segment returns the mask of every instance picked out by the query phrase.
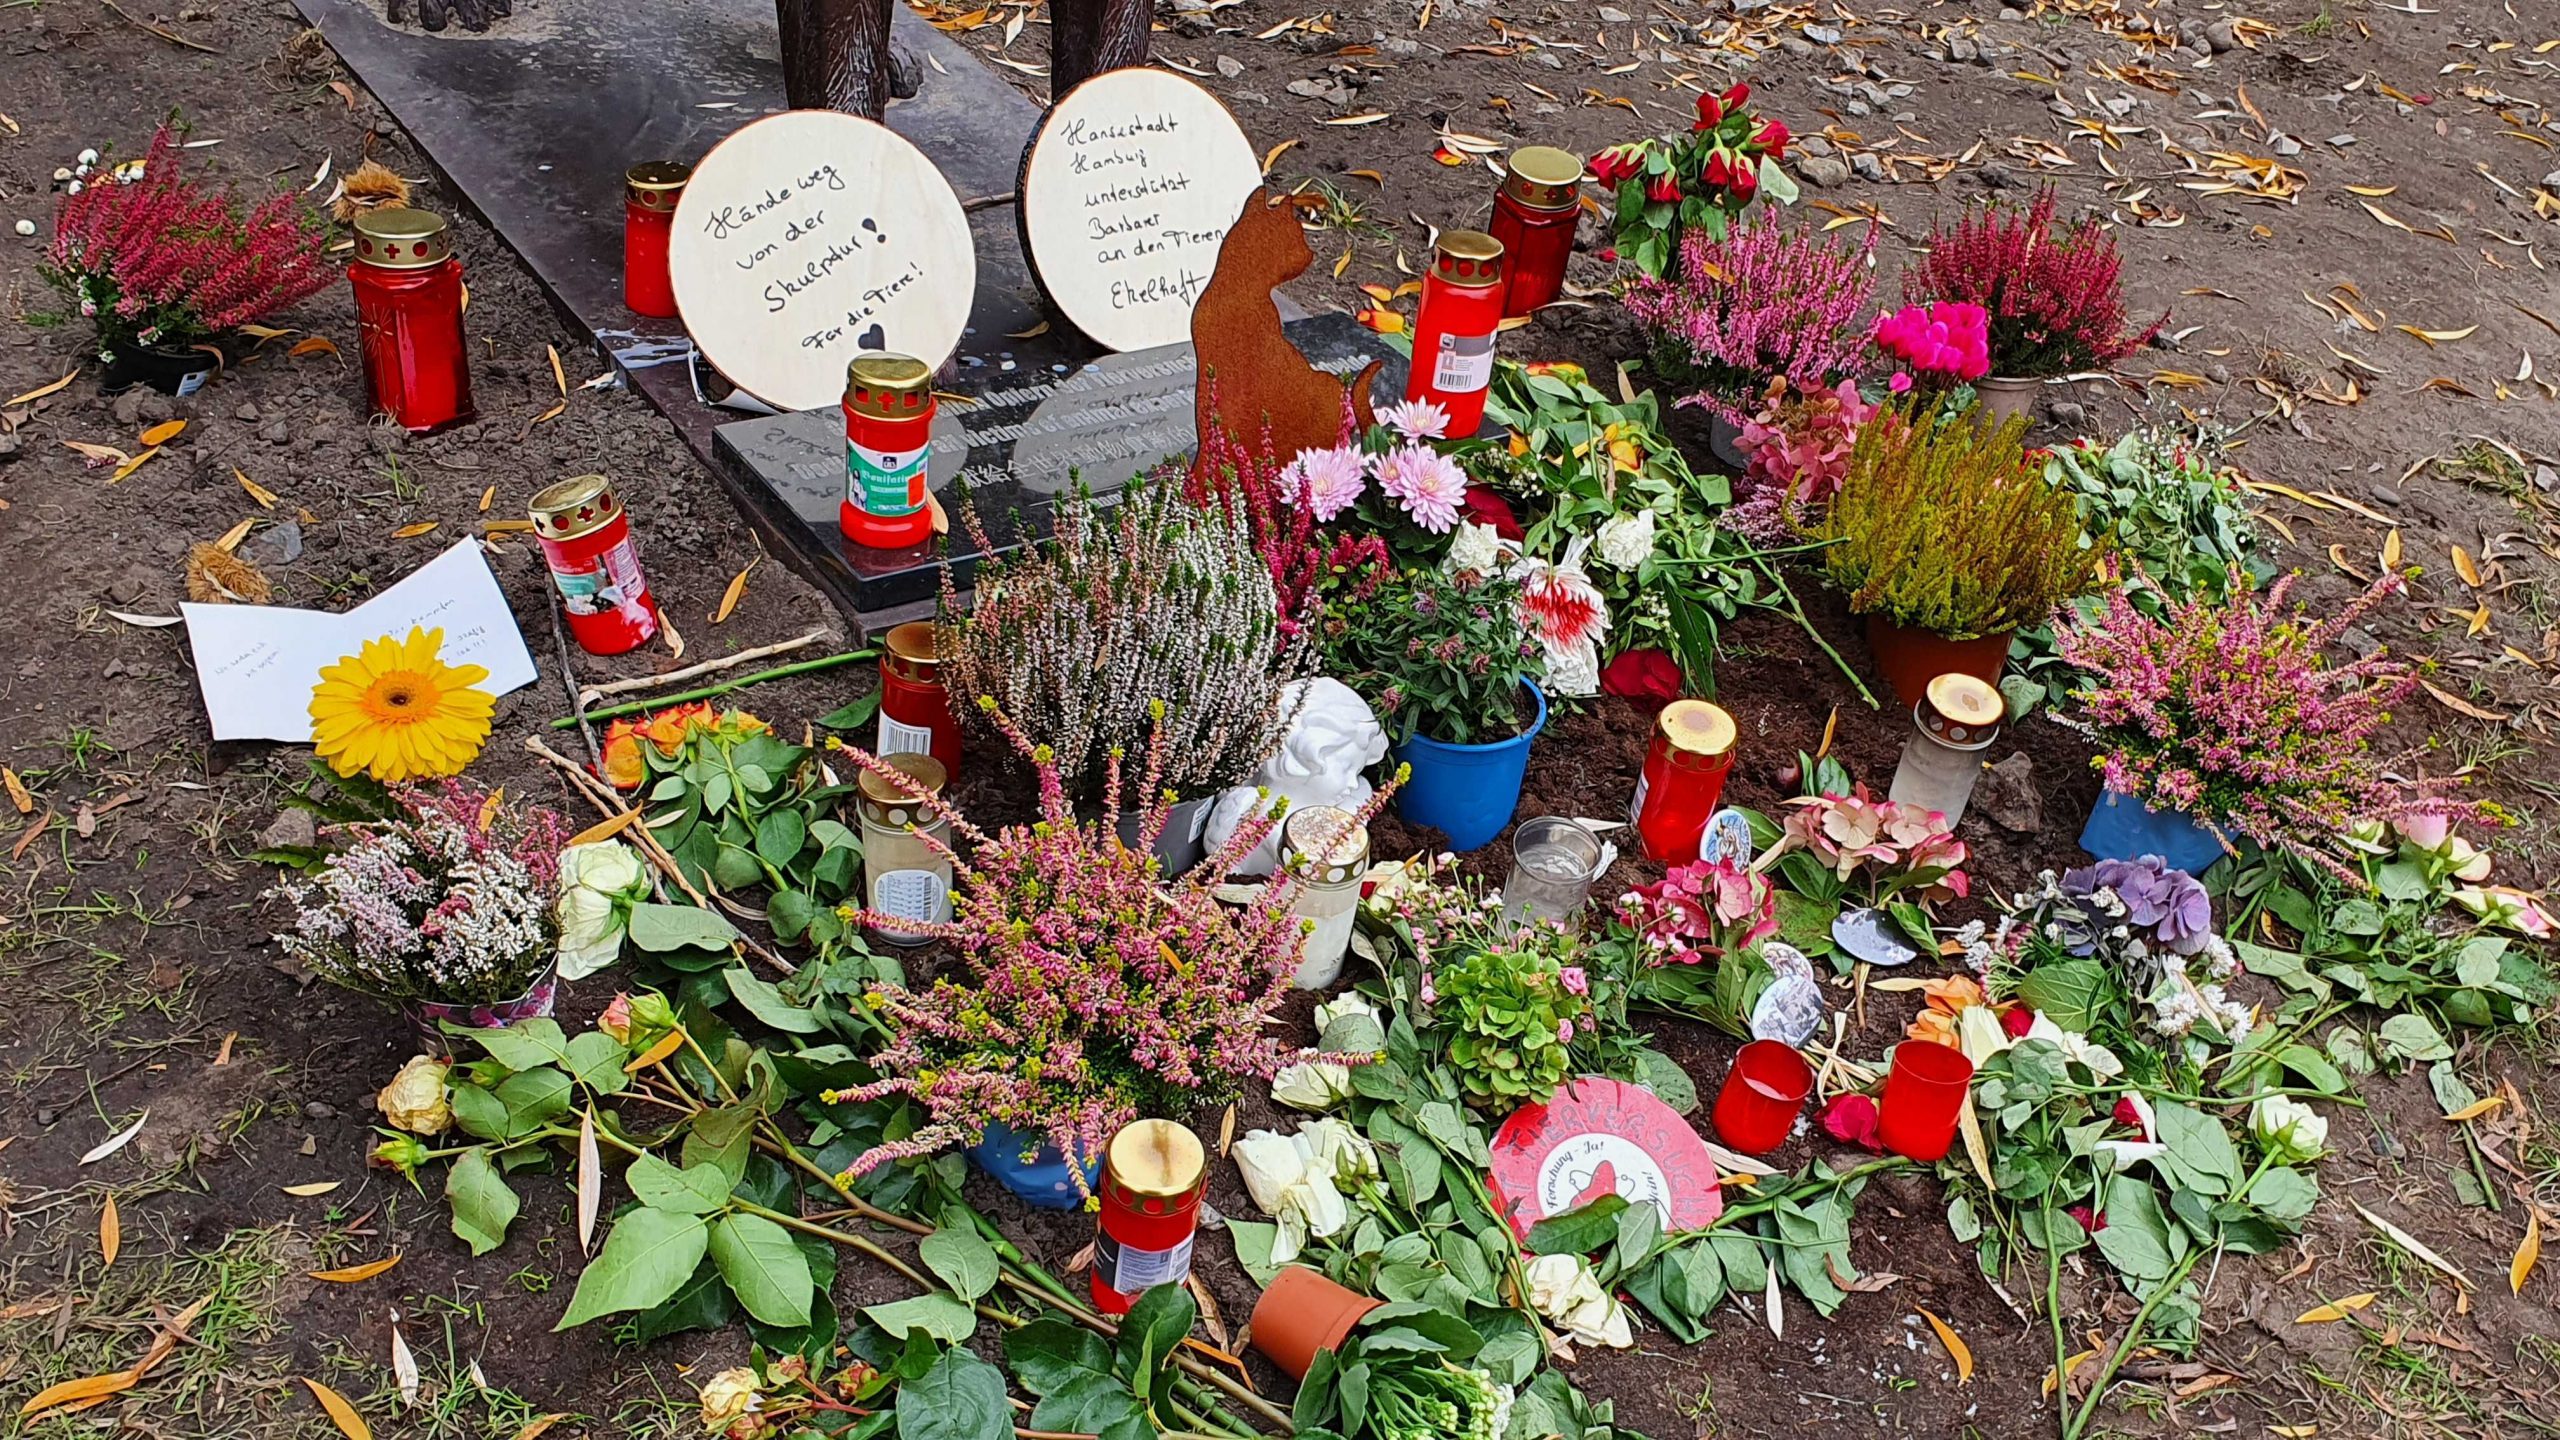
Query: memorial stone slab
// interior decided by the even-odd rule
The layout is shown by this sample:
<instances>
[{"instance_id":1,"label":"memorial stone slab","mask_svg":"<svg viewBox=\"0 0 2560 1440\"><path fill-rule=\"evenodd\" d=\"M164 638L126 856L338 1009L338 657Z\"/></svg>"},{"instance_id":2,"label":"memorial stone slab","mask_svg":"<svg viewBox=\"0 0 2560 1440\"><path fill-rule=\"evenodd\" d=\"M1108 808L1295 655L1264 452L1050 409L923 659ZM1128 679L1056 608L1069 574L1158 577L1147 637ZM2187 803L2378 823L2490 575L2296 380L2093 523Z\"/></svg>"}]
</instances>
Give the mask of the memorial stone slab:
<instances>
[{"instance_id":1,"label":"memorial stone slab","mask_svg":"<svg viewBox=\"0 0 2560 1440\"><path fill-rule=\"evenodd\" d=\"M947 389L937 418L927 483L953 522L948 544L957 583L966 589L979 552L958 518L960 485L972 496L998 550L1020 542L1017 518L1037 528L1051 499L1075 480L1107 494L1167 457L1187 457L1196 447L1194 404L1197 371L1190 343L1183 342L1050 369L965 367ZM836 523L846 475L841 411L831 408L730 422L715 432L716 455L735 488L750 496L836 602L860 612L880 612L928 599L936 592L941 554L937 544L879 551L845 541ZM1376 384L1382 395L1401 393L1403 359L1348 315L1333 313L1291 322L1284 331L1313 365L1348 381L1375 360L1386 364Z\"/></svg>"}]
</instances>

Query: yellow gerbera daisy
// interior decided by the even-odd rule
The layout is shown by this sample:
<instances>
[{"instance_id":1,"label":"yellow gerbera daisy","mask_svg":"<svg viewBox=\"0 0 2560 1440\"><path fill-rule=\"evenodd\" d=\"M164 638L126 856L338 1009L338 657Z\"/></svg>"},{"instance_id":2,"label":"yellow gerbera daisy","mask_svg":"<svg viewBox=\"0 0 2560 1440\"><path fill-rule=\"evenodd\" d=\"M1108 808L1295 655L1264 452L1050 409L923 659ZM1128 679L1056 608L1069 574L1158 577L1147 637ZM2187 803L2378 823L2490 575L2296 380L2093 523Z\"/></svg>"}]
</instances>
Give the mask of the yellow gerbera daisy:
<instances>
[{"instance_id":1,"label":"yellow gerbera daisy","mask_svg":"<svg viewBox=\"0 0 2560 1440\"><path fill-rule=\"evenodd\" d=\"M342 776L361 772L386 783L456 775L480 752L490 734L494 696L473 687L489 673L479 665L447 666L439 656L444 631L413 628L405 642L388 636L366 643L360 652L323 669L309 706L317 754Z\"/></svg>"}]
</instances>

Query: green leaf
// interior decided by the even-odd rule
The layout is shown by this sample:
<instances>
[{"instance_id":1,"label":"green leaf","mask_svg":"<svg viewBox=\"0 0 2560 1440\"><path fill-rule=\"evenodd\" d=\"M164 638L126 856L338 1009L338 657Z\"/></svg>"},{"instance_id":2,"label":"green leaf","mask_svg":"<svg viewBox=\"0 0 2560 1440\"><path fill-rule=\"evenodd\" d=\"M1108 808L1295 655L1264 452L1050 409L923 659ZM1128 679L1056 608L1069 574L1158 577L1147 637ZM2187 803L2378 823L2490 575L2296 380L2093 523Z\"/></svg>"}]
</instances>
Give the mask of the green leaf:
<instances>
[{"instance_id":1,"label":"green leaf","mask_svg":"<svg viewBox=\"0 0 2560 1440\"><path fill-rule=\"evenodd\" d=\"M676 1333L717 1328L731 1323L738 1315L736 1302L718 1267L706 1258L670 1298L636 1316L631 1323L634 1339L643 1344Z\"/></svg>"},{"instance_id":2,"label":"green leaf","mask_svg":"<svg viewBox=\"0 0 2560 1440\"><path fill-rule=\"evenodd\" d=\"M754 1017L773 1029L796 1034L818 1033L823 1027L823 1021L816 1011L795 1006L785 1000L776 986L757 977L741 965L722 973L729 990Z\"/></svg>"},{"instance_id":3,"label":"green leaf","mask_svg":"<svg viewBox=\"0 0 2560 1440\"><path fill-rule=\"evenodd\" d=\"M643 902L633 906L627 933L631 943L646 951L659 952L695 947L726 948L738 937L734 926L718 913L692 906Z\"/></svg>"},{"instance_id":4,"label":"green leaf","mask_svg":"<svg viewBox=\"0 0 2560 1440\"><path fill-rule=\"evenodd\" d=\"M946 1225L923 1239L919 1246L919 1256L933 1273L943 1280L961 1299L974 1302L989 1293L997 1282L1000 1261L994 1249L972 1228Z\"/></svg>"},{"instance_id":5,"label":"green leaf","mask_svg":"<svg viewBox=\"0 0 2560 1440\"><path fill-rule=\"evenodd\" d=\"M785 808L769 812L756 824L754 846L757 855L778 869L787 865L799 854L806 840L806 823L798 811Z\"/></svg>"},{"instance_id":6,"label":"green leaf","mask_svg":"<svg viewBox=\"0 0 2560 1440\"><path fill-rule=\"evenodd\" d=\"M1107 1440L1151 1440L1157 1433L1131 1389L1107 1373L1082 1372L1042 1400L1033 1410L1028 1428L1050 1433L1095 1435Z\"/></svg>"},{"instance_id":7,"label":"green leaf","mask_svg":"<svg viewBox=\"0 0 2560 1440\"><path fill-rule=\"evenodd\" d=\"M978 1320L971 1305L950 1295L936 1292L904 1300L864 1307L863 1314L892 1337L902 1339L912 1330L922 1330L936 1340L955 1345L965 1341L973 1334Z\"/></svg>"},{"instance_id":8,"label":"green leaf","mask_svg":"<svg viewBox=\"0 0 2560 1440\"><path fill-rule=\"evenodd\" d=\"M565 1063L568 1043L561 1027L549 1017L536 1017L496 1029L468 1029L456 1027L455 1032L476 1040L492 1057L509 1070L520 1072L546 1065Z\"/></svg>"},{"instance_id":9,"label":"green leaf","mask_svg":"<svg viewBox=\"0 0 2560 1440\"><path fill-rule=\"evenodd\" d=\"M1647 1047L1634 1052L1635 1080L1676 1112L1686 1115L1696 1110L1700 1101L1694 1082L1683 1067L1661 1051Z\"/></svg>"},{"instance_id":10,"label":"green leaf","mask_svg":"<svg viewBox=\"0 0 2560 1440\"><path fill-rule=\"evenodd\" d=\"M1267 1287L1282 1267L1273 1264L1270 1257L1277 1233L1276 1224L1230 1218L1226 1224L1238 1263L1258 1285Z\"/></svg>"},{"instance_id":11,"label":"green leaf","mask_svg":"<svg viewBox=\"0 0 2560 1440\"><path fill-rule=\"evenodd\" d=\"M1187 1288L1179 1283L1153 1286L1136 1299L1127 1315L1121 1319L1116 1348L1117 1370L1135 1385L1148 1385L1155 1401L1163 1401L1176 1372L1171 1358L1190 1334L1197 1316L1197 1305Z\"/></svg>"},{"instance_id":12,"label":"green leaf","mask_svg":"<svg viewBox=\"0 0 2560 1440\"><path fill-rule=\"evenodd\" d=\"M1109 1344L1103 1337L1082 1327L1053 1317L1043 1317L1005 1335L1002 1344L1008 1362L1027 1390L1043 1396L1055 1393L1080 1378L1097 1375L1109 1378L1112 1360Z\"/></svg>"},{"instance_id":13,"label":"green leaf","mask_svg":"<svg viewBox=\"0 0 2560 1440\"><path fill-rule=\"evenodd\" d=\"M2147 1180L2120 1174L2109 1181L2104 1208L2109 1223L2094 1236L2098 1249L2118 1271L2136 1280L2157 1284L2171 1275L2186 1245L2183 1235L2172 1227Z\"/></svg>"},{"instance_id":14,"label":"green leaf","mask_svg":"<svg viewBox=\"0 0 2560 1440\"><path fill-rule=\"evenodd\" d=\"M706 1111L693 1121L680 1148L679 1158L686 1167L708 1164L716 1166L730 1178L732 1187L744 1177L755 1123L761 1111L753 1104L743 1103Z\"/></svg>"},{"instance_id":15,"label":"green leaf","mask_svg":"<svg viewBox=\"0 0 2560 1440\"><path fill-rule=\"evenodd\" d=\"M451 1228L469 1247L474 1256L485 1255L503 1243L507 1229L520 1210L520 1202L491 1161L486 1148L474 1146L457 1158L447 1174L445 1193L452 1212Z\"/></svg>"},{"instance_id":16,"label":"green leaf","mask_svg":"<svg viewBox=\"0 0 2560 1440\"><path fill-rule=\"evenodd\" d=\"M2305 1219L2316 1204L2320 1193L2316 1179L2303 1171L2288 1167L2272 1167L2263 1172L2249 1190L2247 1201L2273 1219L2291 1225Z\"/></svg>"},{"instance_id":17,"label":"green leaf","mask_svg":"<svg viewBox=\"0 0 2560 1440\"><path fill-rule=\"evenodd\" d=\"M713 1224L708 1246L710 1254L748 1314L771 1325L796 1327L809 1323L813 1280L805 1257L789 1232L764 1216L732 1212Z\"/></svg>"},{"instance_id":18,"label":"green leaf","mask_svg":"<svg viewBox=\"0 0 2560 1440\"><path fill-rule=\"evenodd\" d=\"M899 1386L894 1404L900 1440L1012 1440L1013 1426L1002 1372L964 1348L949 1349L924 1375ZM870 1313L887 1307L871 1307Z\"/></svg>"},{"instance_id":19,"label":"green leaf","mask_svg":"<svg viewBox=\"0 0 2560 1440\"><path fill-rule=\"evenodd\" d=\"M700 1217L667 1210L644 1208L628 1213L614 1224L601 1250L584 1270L568 1307L554 1331L568 1329L606 1314L654 1307L676 1293L703 1258L708 1244L708 1228Z\"/></svg>"},{"instance_id":20,"label":"green leaf","mask_svg":"<svg viewBox=\"0 0 2560 1440\"><path fill-rule=\"evenodd\" d=\"M624 1176L627 1183L644 1206L686 1214L706 1214L726 1208L734 1182L717 1164L703 1163L680 1169L653 1154L644 1153L634 1157Z\"/></svg>"},{"instance_id":21,"label":"green leaf","mask_svg":"<svg viewBox=\"0 0 2560 1440\"><path fill-rule=\"evenodd\" d=\"M547 1065L510 1076L495 1089L494 1096L507 1110L509 1138L531 1134L549 1121L567 1113L574 1105L574 1090L569 1075Z\"/></svg>"},{"instance_id":22,"label":"green leaf","mask_svg":"<svg viewBox=\"0 0 2560 1440\"><path fill-rule=\"evenodd\" d=\"M2168 1149L2163 1157L2173 1181L2212 1197L2228 1194L2239 1182L2244 1169L2237 1151L2221 1121L2180 1102L2163 1100L2156 1104L2157 1137Z\"/></svg>"},{"instance_id":23,"label":"green leaf","mask_svg":"<svg viewBox=\"0 0 2560 1440\"><path fill-rule=\"evenodd\" d=\"M2064 1030L2084 1033L2094 1028L2103 1016L2115 989L2104 967L2092 960L2074 959L2037 966L2019 981L2018 997L2037 1013L2050 1018Z\"/></svg>"},{"instance_id":24,"label":"green leaf","mask_svg":"<svg viewBox=\"0 0 2560 1440\"><path fill-rule=\"evenodd\" d=\"M600 1031L589 1031L576 1036L565 1048L561 1063L574 1080L599 1095L614 1095L628 1087L630 1080L624 1069L628 1056L623 1044Z\"/></svg>"},{"instance_id":25,"label":"green leaf","mask_svg":"<svg viewBox=\"0 0 2560 1440\"><path fill-rule=\"evenodd\" d=\"M448 1102L458 1127L466 1134L484 1140L503 1141L509 1138L510 1118L506 1105L490 1089L458 1080L450 1086Z\"/></svg>"},{"instance_id":26,"label":"green leaf","mask_svg":"<svg viewBox=\"0 0 2560 1440\"><path fill-rule=\"evenodd\" d=\"M1532 1225L1526 1247L1535 1254L1587 1254L1613 1241L1618 1233L1617 1215L1628 1207L1627 1199L1615 1193L1604 1195L1581 1207L1540 1221Z\"/></svg>"},{"instance_id":27,"label":"green leaf","mask_svg":"<svg viewBox=\"0 0 2560 1440\"><path fill-rule=\"evenodd\" d=\"M2349 1087L2346 1077L2325 1055L2304 1045L2293 1043L2276 1054L2277 1062L2326 1094L2342 1094Z\"/></svg>"},{"instance_id":28,"label":"green leaf","mask_svg":"<svg viewBox=\"0 0 2560 1440\"><path fill-rule=\"evenodd\" d=\"M2392 1016L2383 1022L2378 1031L2386 1055L2418 1063L2447 1059L2454 1053L2432 1022L2424 1016L2410 1011Z\"/></svg>"}]
</instances>

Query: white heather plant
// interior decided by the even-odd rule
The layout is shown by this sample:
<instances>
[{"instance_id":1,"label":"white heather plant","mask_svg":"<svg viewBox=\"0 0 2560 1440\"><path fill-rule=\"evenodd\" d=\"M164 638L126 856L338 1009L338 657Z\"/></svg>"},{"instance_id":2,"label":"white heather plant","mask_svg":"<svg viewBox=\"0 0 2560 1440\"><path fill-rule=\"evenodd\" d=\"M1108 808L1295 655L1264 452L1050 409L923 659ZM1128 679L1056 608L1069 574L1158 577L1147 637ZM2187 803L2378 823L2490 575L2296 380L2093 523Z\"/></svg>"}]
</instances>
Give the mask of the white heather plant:
<instances>
[{"instance_id":1,"label":"white heather plant","mask_svg":"<svg viewBox=\"0 0 2560 1440\"><path fill-rule=\"evenodd\" d=\"M1256 544L1244 507L1213 497L1198 505L1184 497L1177 472L1132 481L1117 504L1104 504L1080 487L1059 498L1051 540L979 567L974 610L962 623L951 575L944 573L941 648L946 683L959 713L973 716L986 696L1034 742L1049 748L1069 793L1098 800L1109 754L1140 755L1149 743L1151 703L1165 704L1165 783L1188 799L1238 784L1274 751L1293 714L1285 700L1287 683L1313 672L1313 645L1285 634L1269 566ZM973 504L962 517L983 548L990 549Z\"/></svg>"},{"instance_id":2,"label":"white heather plant","mask_svg":"<svg viewBox=\"0 0 2560 1440\"><path fill-rule=\"evenodd\" d=\"M392 792L404 814L389 820L352 826L352 842L328 857L311 880L284 880L273 890L296 907L292 929L275 937L286 953L324 980L382 1000L491 1004L514 998L532 987L552 963L559 932L554 907L566 826L549 810L517 811L458 781L448 780L436 789L402 787Z\"/></svg>"}]
</instances>

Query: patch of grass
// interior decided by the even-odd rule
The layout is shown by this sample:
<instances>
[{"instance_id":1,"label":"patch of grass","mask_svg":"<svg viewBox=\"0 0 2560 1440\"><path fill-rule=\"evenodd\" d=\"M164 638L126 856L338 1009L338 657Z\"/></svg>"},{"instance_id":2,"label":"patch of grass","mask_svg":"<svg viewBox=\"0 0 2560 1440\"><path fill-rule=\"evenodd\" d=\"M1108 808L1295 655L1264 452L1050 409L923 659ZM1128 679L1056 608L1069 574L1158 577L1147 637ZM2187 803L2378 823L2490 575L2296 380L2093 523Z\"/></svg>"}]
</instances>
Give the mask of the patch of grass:
<instances>
[{"instance_id":1,"label":"patch of grass","mask_svg":"<svg viewBox=\"0 0 2560 1440\"><path fill-rule=\"evenodd\" d=\"M2530 503L2535 498L2528 471L2507 449L2483 441L2477 441L2450 456L2437 458L2434 468L2438 474L2461 483L2489 490L2520 506Z\"/></svg>"},{"instance_id":2,"label":"patch of grass","mask_svg":"<svg viewBox=\"0 0 2560 1440\"><path fill-rule=\"evenodd\" d=\"M477 1440L509 1440L531 1422L551 1412L507 1388L489 1384L456 1328L477 1308L436 1298L430 1306L442 1313L408 1317L401 1330L421 1371L417 1405L404 1404L386 1356L360 1355L338 1346L330 1357L333 1370L347 1378L342 1388L368 1416L398 1416L398 1435ZM584 1417L567 1415L560 1423L565 1426Z\"/></svg>"},{"instance_id":3,"label":"patch of grass","mask_svg":"<svg viewBox=\"0 0 2560 1440\"><path fill-rule=\"evenodd\" d=\"M2319 38L2328 34L2336 27L2337 19L2325 3L2318 13L2298 27L2298 33L2307 38Z\"/></svg>"},{"instance_id":4,"label":"patch of grass","mask_svg":"<svg viewBox=\"0 0 2560 1440\"><path fill-rule=\"evenodd\" d=\"M1339 232L1350 242L1387 239L1392 231L1371 214L1368 205L1338 183L1319 176L1302 180L1291 187L1293 193L1314 198L1318 203L1304 214L1304 225L1318 232Z\"/></svg>"}]
</instances>

